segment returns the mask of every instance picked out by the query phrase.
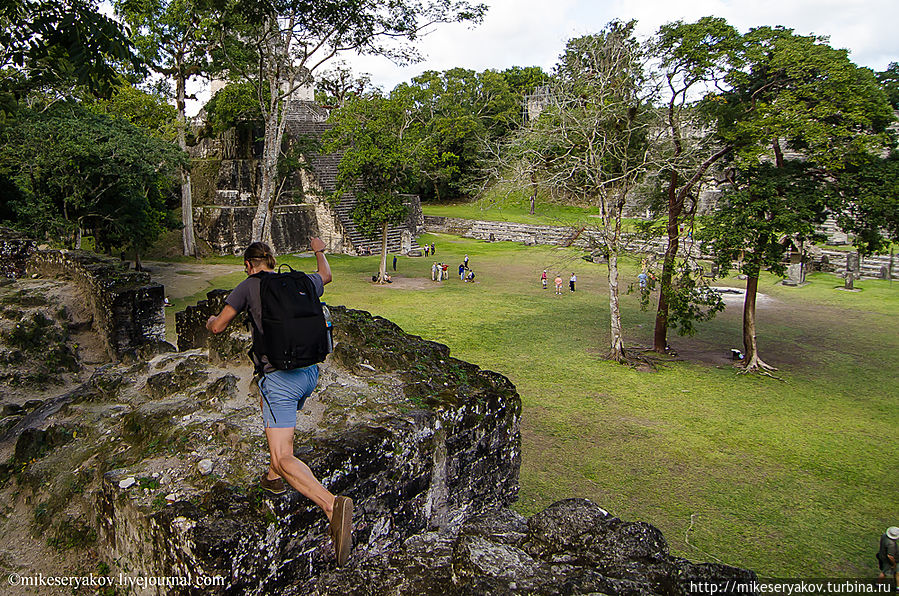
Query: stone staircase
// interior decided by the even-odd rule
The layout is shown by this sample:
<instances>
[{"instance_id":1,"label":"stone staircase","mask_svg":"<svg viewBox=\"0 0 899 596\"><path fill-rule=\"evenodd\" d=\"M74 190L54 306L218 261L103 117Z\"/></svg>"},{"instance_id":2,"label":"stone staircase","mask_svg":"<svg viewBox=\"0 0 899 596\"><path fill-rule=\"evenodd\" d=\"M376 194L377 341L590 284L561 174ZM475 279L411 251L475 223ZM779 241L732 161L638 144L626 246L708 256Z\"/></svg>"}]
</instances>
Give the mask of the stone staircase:
<instances>
[{"instance_id":1,"label":"stone staircase","mask_svg":"<svg viewBox=\"0 0 899 596\"><path fill-rule=\"evenodd\" d=\"M383 239L379 233L374 239L365 235L359 229L351 215L356 203L354 196L347 196L338 204L334 211L344 231L346 238L358 254L380 254ZM403 248L403 233L408 231L404 225L388 225L387 250L388 254L402 254L406 252ZM422 250L413 236L407 240L407 249L413 251Z\"/></svg>"},{"instance_id":2,"label":"stone staircase","mask_svg":"<svg viewBox=\"0 0 899 596\"><path fill-rule=\"evenodd\" d=\"M587 232L580 233L578 228L559 226L541 226L495 221L471 220L456 218L449 218L425 216L425 225L429 230L453 234L476 239L492 241L506 241L521 242L527 245L542 245L577 246L588 249L596 240Z\"/></svg>"},{"instance_id":3,"label":"stone staircase","mask_svg":"<svg viewBox=\"0 0 899 596\"><path fill-rule=\"evenodd\" d=\"M335 191L338 165L343 152L338 152L327 154L310 152L306 157L309 161L317 190L323 195L320 201L331 214L339 230L338 234L342 239L341 251L350 254L364 255L380 253L382 239L380 233L374 238L369 238L362 233L350 215L357 201L352 194L345 195L336 208L323 198ZM409 250L420 250L414 233L410 234L408 224L392 225L388 227L388 238L387 247L388 253L402 254ZM330 126L323 118L311 117L290 122L288 129L292 135L319 139ZM297 106L298 111L302 108L316 116L316 106ZM407 233L408 239L404 250L403 233ZM416 197L412 202L418 202Z\"/></svg>"},{"instance_id":4,"label":"stone staircase","mask_svg":"<svg viewBox=\"0 0 899 596\"><path fill-rule=\"evenodd\" d=\"M832 245L846 245L850 244L849 237L838 225L836 219L832 216L828 216L824 222L818 229L825 234L827 238L827 244Z\"/></svg>"}]
</instances>

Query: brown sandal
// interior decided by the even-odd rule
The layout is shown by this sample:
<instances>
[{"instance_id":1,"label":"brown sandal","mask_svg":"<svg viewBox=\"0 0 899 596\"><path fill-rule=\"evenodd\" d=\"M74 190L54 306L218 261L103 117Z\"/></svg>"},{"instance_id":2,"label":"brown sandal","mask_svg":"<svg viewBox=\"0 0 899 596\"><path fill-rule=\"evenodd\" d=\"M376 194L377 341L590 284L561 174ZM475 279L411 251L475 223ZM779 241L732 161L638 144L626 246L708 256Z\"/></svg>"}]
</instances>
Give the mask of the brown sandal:
<instances>
[{"instance_id":1,"label":"brown sandal","mask_svg":"<svg viewBox=\"0 0 899 596\"><path fill-rule=\"evenodd\" d=\"M332 515L330 523L330 533L334 547L338 566L345 565L352 547L352 525L353 501L349 497L341 496L337 496L334 503Z\"/></svg>"}]
</instances>

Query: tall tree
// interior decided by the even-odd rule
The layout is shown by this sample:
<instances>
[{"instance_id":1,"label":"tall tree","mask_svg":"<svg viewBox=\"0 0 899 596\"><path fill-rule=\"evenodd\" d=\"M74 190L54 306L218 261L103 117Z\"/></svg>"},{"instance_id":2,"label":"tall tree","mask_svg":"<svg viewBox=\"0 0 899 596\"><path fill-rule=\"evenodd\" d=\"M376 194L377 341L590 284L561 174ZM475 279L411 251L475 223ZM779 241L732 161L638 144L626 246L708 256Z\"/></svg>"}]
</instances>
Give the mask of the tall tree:
<instances>
[{"instance_id":1,"label":"tall tree","mask_svg":"<svg viewBox=\"0 0 899 596\"><path fill-rule=\"evenodd\" d=\"M483 148L488 141L502 137L521 121L520 103L509 87L503 75L489 69L480 73L459 67L442 72L428 71L412 79L411 83L399 85L393 92L408 94L414 107L415 116L431 139L432 154L424 155L418 191L423 198L441 199L449 194L465 192L476 172L482 157Z\"/></svg>"},{"instance_id":2,"label":"tall tree","mask_svg":"<svg viewBox=\"0 0 899 596\"><path fill-rule=\"evenodd\" d=\"M277 166L292 96L299 87L311 84L311 76L338 53L352 50L361 53L385 55L400 60L414 59L416 55L410 45L425 28L437 23L454 22L479 22L486 10L486 6L469 4L466 0L374 0L348 3L343 0L278 0L274 2L262 2L258 0L231 0L225 13L229 22L221 28L236 35L222 39L225 61L232 77L240 77L254 84L265 124L261 173L261 191L252 227L252 240L271 240L271 216L276 198L278 170Z\"/></svg>"},{"instance_id":3,"label":"tall tree","mask_svg":"<svg viewBox=\"0 0 899 596\"><path fill-rule=\"evenodd\" d=\"M373 91L370 74L362 73L355 75L350 67L345 62L340 61L331 68L323 71L316 78L316 89L315 98L317 102L327 107L334 108L341 108L350 97L363 95L364 93Z\"/></svg>"},{"instance_id":4,"label":"tall tree","mask_svg":"<svg viewBox=\"0 0 899 596\"><path fill-rule=\"evenodd\" d=\"M169 104L166 97L156 93L144 91L128 84L119 85L109 98L100 98L91 104L87 104L88 108L96 112L108 114L126 120L153 136L173 143L177 139L176 112L175 107Z\"/></svg>"},{"instance_id":5,"label":"tall tree","mask_svg":"<svg viewBox=\"0 0 899 596\"><path fill-rule=\"evenodd\" d=\"M152 70L174 81L177 116L177 142L182 151L187 151L186 130L187 126L186 107L188 81L207 72L209 68L209 40L210 14L199 0L115 0L115 10L132 28L132 38L141 55ZM182 242L183 254L187 256L198 256L194 233L190 167L187 163L181 170L181 192Z\"/></svg>"},{"instance_id":6,"label":"tall tree","mask_svg":"<svg viewBox=\"0 0 899 596\"><path fill-rule=\"evenodd\" d=\"M740 47L740 35L721 18L705 17L694 23L674 22L662 26L651 43L650 53L659 58L658 65L663 92L667 96L665 119L666 135L659 147L663 153L663 166L659 174L667 187L665 209L667 242L660 278L660 288L654 334L653 350L664 353L668 348L667 333L670 325L669 312L675 294L680 294L675 304L690 304L690 296L683 296L683 289L688 286L701 294L703 286L695 284L693 268L678 266L677 257L680 246L680 231L684 222L694 218L698 186L707 170L733 149L733 144L716 142L713 136L703 132L708 123L703 117L702 103L719 100L719 95L711 91L735 65ZM687 277L676 288L674 282L676 270L684 271ZM696 94L704 94L702 101L696 102Z\"/></svg>"},{"instance_id":7,"label":"tall tree","mask_svg":"<svg viewBox=\"0 0 899 596\"><path fill-rule=\"evenodd\" d=\"M418 162L416 151L420 149L421 134L412 118L407 96L397 92L389 98L374 94L351 99L340 109L333 112L330 119L334 126L325 134L325 150L341 152L335 193L332 200L337 201L350 192L355 195L356 203L351 216L361 231L369 237L382 236L378 282L386 282L387 242L389 224L403 222L407 211L399 193L412 179L415 166Z\"/></svg>"},{"instance_id":8,"label":"tall tree","mask_svg":"<svg viewBox=\"0 0 899 596\"><path fill-rule=\"evenodd\" d=\"M756 329L756 303L758 284L761 271L768 269L779 275L785 271L784 257L792 241L799 244L816 237L816 228L825 218L825 203L820 172L809 163L797 159L778 163L763 162L738 171L731 180L731 185L723 194L718 208L699 233L713 253L723 275L730 270L735 262L739 263L739 271L747 277L742 329L746 371L758 370L770 371L777 370L759 357Z\"/></svg>"},{"instance_id":9,"label":"tall tree","mask_svg":"<svg viewBox=\"0 0 899 596\"><path fill-rule=\"evenodd\" d=\"M5 178L15 189L10 207L14 217L13 225L78 249L84 232L92 233L98 247L130 247L139 252L147 247L163 228L172 227L166 203L173 175L184 160L183 154L171 143L151 136L123 119L89 111L79 101L56 102L39 110L23 109L12 126L6 127L0 134L0 178Z\"/></svg>"},{"instance_id":10,"label":"tall tree","mask_svg":"<svg viewBox=\"0 0 899 596\"><path fill-rule=\"evenodd\" d=\"M718 118L717 133L723 141L735 146L733 164L737 170L733 208L745 212L745 226L732 225L728 228L712 224L706 234L715 250L736 245L733 239L725 241L722 236L744 233L750 255L744 258L744 268L747 278L743 331L746 370L773 370L759 356L756 340L755 307L759 272L764 266L777 268L773 261L779 256L774 238L797 233L802 241L804 228L794 229L795 217L782 215L780 205L785 204L814 221L811 214L818 212L818 198L805 205L789 198L808 196L807 192L796 192L809 180L824 180L845 169L854 156L881 152L886 140L885 128L892 121L892 111L872 72L854 65L849 59L846 51L833 49L820 37L795 35L790 29L761 27L746 33L741 54L743 67L731 70L725 78L730 88L716 104ZM731 217L719 210L717 218Z\"/></svg>"},{"instance_id":11,"label":"tall tree","mask_svg":"<svg viewBox=\"0 0 899 596\"><path fill-rule=\"evenodd\" d=\"M838 225L853 238L853 243L861 257L888 251L890 242L899 242L899 156L894 152L887 156L869 155L858 156L846 169L835 176L833 195L835 199L832 210L838 214Z\"/></svg>"},{"instance_id":12,"label":"tall tree","mask_svg":"<svg viewBox=\"0 0 899 596\"><path fill-rule=\"evenodd\" d=\"M19 99L36 89L82 85L92 93L108 94L118 81L120 66L127 64L136 69L140 64L121 25L99 13L95 0L6 0L0 4L0 117L13 112Z\"/></svg>"},{"instance_id":13,"label":"tall tree","mask_svg":"<svg viewBox=\"0 0 899 596\"><path fill-rule=\"evenodd\" d=\"M651 167L648 150L652 111L644 80L643 59L640 46L633 34L635 22L613 21L600 33L570 40L555 71L550 91L551 101L538 117L515 135L513 142L539 166L542 172L541 183L561 191L580 203L599 206L601 220L599 232L608 261L610 320L610 358L622 363L626 357L620 311L618 257L622 250L622 214L627 194Z\"/></svg>"},{"instance_id":14,"label":"tall tree","mask_svg":"<svg viewBox=\"0 0 899 596\"><path fill-rule=\"evenodd\" d=\"M510 89L518 97L520 107L524 107L524 99L533 93L539 87L547 84L550 79L549 75L539 66L533 66L525 67L513 66L502 71L501 74L506 81Z\"/></svg>"},{"instance_id":15,"label":"tall tree","mask_svg":"<svg viewBox=\"0 0 899 596\"><path fill-rule=\"evenodd\" d=\"M877 78L880 83L882 88L887 95L891 105L895 109L899 109L899 63L895 62L891 62L886 70L876 74Z\"/></svg>"}]
</instances>

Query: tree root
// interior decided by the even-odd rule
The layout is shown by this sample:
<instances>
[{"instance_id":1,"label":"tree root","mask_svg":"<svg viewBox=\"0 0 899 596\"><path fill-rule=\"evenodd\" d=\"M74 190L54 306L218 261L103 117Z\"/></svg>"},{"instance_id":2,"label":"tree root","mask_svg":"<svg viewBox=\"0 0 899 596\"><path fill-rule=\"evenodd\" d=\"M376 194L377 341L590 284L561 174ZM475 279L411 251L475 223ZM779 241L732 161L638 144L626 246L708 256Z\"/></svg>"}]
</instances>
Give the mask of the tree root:
<instances>
[{"instance_id":1,"label":"tree root","mask_svg":"<svg viewBox=\"0 0 899 596\"><path fill-rule=\"evenodd\" d=\"M770 373L778 370L777 368L767 364L758 357L755 353L742 367L738 374L746 374L752 372L756 372L765 376L781 381L784 379Z\"/></svg>"}]
</instances>

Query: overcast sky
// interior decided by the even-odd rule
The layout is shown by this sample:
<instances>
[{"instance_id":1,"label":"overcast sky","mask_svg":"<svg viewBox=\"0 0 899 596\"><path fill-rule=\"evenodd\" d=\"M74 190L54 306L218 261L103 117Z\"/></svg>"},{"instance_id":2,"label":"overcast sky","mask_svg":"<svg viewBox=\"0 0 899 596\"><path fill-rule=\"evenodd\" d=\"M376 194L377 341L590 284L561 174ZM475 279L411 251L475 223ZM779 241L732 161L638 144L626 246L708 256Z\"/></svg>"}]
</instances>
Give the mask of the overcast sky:
<instances>
[{"instance_id":1,"label":"overcast sky","mask_svg":"<svg viewBox=\"0 0 899 596\"><path fill-rule=\"evenodd\" d=\"M849 49L851 58L855 63L883 71L891 61L899 61L899 0L541 0L484 0L489 9L483 23L477 26L454 24L439 25L429 34L419 40L417 46L426 59L410 66L398 67L385 58L348 55L341 57L358 73L371 73L373 83L386 92L426 70L443 70L459 66L479 71L491 68L500 70L513 66L540 66L550 72L568 39L598 31L612 19L638 20L638 36L650 36L661 24L677 20L692 21L707 15L722 17L743 32L754 26L781 25L791 28L798 34L829 35L832 47ZM209 94L200 91L201 102L192 102L188 113L196 113Z\"/></svg>"},{"instance_id":2,"label":"overcast sky","mask_svg":"<svg viewBox=\"0 0 899 596\"><path fill-rule=\"evenodd\" d=\"M489 10L483 23L475 28L457 24L441 25L419 42L418 46L426 56L425 61L403 68L398 68L385 59L372 57L347 57L354 70L372 74L373 82L386 91L426 70L443 70L458 66L480 71L489 68L502 69L512 66L542 66L546 71L552 68L568 39L600 30L610 19L638 20L638 35L649 36L663 23L678 20L693 21L707 15L723 17L742 32L759 25L783 25L803 34L828 35L834 47L849 49L853 62L883 71L891 61L899 61L899 0L690 0L485 0Z\"/></svg>"}]
</instances>

